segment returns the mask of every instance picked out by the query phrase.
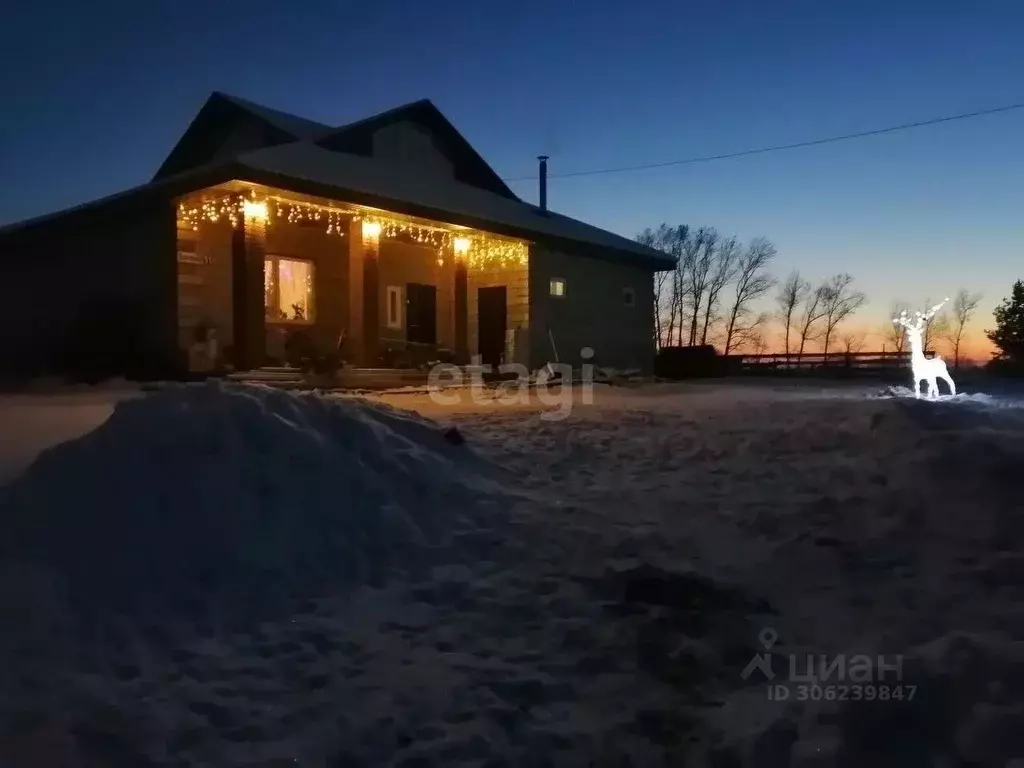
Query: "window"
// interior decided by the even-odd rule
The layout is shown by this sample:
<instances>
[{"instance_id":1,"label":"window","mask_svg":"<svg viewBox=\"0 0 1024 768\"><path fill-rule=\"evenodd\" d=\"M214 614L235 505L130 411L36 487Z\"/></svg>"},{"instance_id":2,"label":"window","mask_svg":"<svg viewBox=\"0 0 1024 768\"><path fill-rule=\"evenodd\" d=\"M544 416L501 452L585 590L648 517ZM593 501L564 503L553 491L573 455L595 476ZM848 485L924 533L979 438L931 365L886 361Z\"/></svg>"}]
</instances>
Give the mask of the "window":
<instances>
[{"instance_id":1,"label":"window","mask_svg":"<svg viewBox=\"0 0 1024 768\"><path fill-rule=\"evenodd\" d=\"M387 286L387 327L390 329L402 329L402 290L400 286Z\"/></svg>"},{"instance_id":2,"label":"window","mask_svg":"<svg viewBox=\"0 0 1024 768\"><path fill-rule=\"evenodd\" d=\"M566 282L564 278L551 278L549 285L549 292L551 296L558 297L564 297L566 289Z\"/></svg>"},{"instance_id":3,"label":"window","mask_svg":"<svg viewBox=\"0 0 1024 768\"><path fill-rule=\"evenodd\" d=\"M311 323L314 319L313 294L313 265L311 261L275 256L267 256L265 260L264 273L265 303L265 319L269 322Z\"/></svg>"},{"instance_id":4,"label":"window","mask_svg":"<svg viewBox=\"0 0 1024 768\"><path fill-rule=\"evenodd\" d=\"M631 287L624 287L622 293L624 306L631 307L635 306L635 290Z\"/></svg>"}]
</instances>

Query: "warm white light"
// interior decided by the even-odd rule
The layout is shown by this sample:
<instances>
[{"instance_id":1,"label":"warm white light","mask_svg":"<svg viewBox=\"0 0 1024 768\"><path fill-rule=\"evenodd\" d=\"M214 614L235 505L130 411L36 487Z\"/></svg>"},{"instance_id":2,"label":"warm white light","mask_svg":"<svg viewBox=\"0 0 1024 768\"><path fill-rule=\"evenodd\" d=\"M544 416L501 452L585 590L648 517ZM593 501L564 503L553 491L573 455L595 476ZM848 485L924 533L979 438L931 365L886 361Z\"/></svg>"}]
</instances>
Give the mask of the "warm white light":
<instances>
[{"instance_id":1,"label":"warm white light","mask_svg":"<svg viewBox=\"0 0 1024 768\"><path fill-rule=\"evenodd\" d=\"M901 312L899 317L893 318L893 322L905 328L911 347L911 364L915 396L921 398L920 382L925 381L928 385L928 397L934 399L938 397L937 379L941 378L949 385L951 396L956 394L955 384L948 372L946 364L938 354L932 359L924 357L923 340L923 332L926 324L950 298L947 297L944 301L934 306L926 313L916 312L913 320L909 319L906 311Z\"/></svg>"},{"instance_id":2,"label":"warm white light","mask_svg":"<svg viewBox=\"0 0 1024 768\"><path fill-rule=\"evenodd\" d=\"M268 217L268 211L267 204L261 201L245 200L243 203L243 213L246 218L265 221Z\"/></svg>"},{"instance_id":3,"label":"warm white light","mask_svg":"<svg viewBox=\"0 0 1024 768\"><path fill-rule=\"evenodd\" d=\"M364 240L375 240L379 239L381 232L381 223L374 221L364 220L362 223L362 233Z\"/></svg>"},{"instance_id":4,"label":"warm white light","mask_svg":"<svg viewBox=\"0 0 1024 768\"><path fill-rule=\"evenodd\" d=\"M471 241L465 237L456 237L453 241L453 249L455 254L459 256L465 255L470 250Z\"/></svg>"}]
</instances>

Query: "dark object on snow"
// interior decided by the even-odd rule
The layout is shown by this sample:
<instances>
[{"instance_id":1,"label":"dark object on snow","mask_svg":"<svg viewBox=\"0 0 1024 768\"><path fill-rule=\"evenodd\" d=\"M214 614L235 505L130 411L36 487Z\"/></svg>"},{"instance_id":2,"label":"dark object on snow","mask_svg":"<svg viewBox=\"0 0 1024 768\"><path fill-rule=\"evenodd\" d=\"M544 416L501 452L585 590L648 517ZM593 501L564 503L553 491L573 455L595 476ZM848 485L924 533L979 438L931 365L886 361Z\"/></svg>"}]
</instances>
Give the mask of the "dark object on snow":
<instances>
[{"instance_id":1,"label":"dark object on snow","mask_svg":"<svg viewBox=\"0 0 1024 768\"><path fill-rule=\"evenodd\" d=\"M658 351L654 364L655 376L667 379L678 379L701 378L724 376L727 372L725 359L718 355L712 345L664 347Z\"/></svg>"},{"instance_id":2,"label":"dark object on snow","mask_svg":"<svg viewBox=\"0 0 1024 768\"><path fill-rule=\"evenodd\" d=\"M304 369L317 354L317 347L311 335L308 331L300 329L289 333L285 342L285 356L290 367Z\"/></svg>"},{"instance_id":3,"label":"dark object on snow","mask_svg":"<svg viewBox=\"0 0 1024 768\"><path fill-rule=\"evenodd\" d=\"M681 609L715 606L731 607L737 603L737 597L730 588L724 587L703 576L690 572L669 572L653 566L644 565L626 571L620 575L624 582L623 601L627 604L634 604Z\"/></svg>"},{"instance_id":4,"label":"dark object on snow","mask_svg":"<svg viewBox=\"0 0 1024 768\"><path fill-rule=\"evenodd\" d=\"M465 442L465 438L456 427L451 427L443 433L443 438L448 442L454 445L463 445Z\"/></svg>"},{"instance_id":5,"label":"dark object on snow","mask_svg":"<svg viewBox=\"0 0 1024 768\"><path fill-rule=\"evenodd\" d=\"M681 620L695 629L703 625L713 614L742 609L750 614L759 613L770 614L775 612L771 605L762 599L744 592L732 585L717 582L703 575L690 571L669 571L649 564L641 563L623 570L609 569L605 575L606 582L617 592L618 605L630 612L652 609L667 609L674 620Z\"/></svg>"},{"instance_id":6,"label":"dark object on snow","mask_svg":"<svg viewBox=\"0 0 1024 768\"><path fill-rule=\"evenodd\" d=\"M325 374L334 374L343 365L347 336L344 330L333 342L320 338L315 338L308 330L300 329L290 332L285 343L285 352L287 361L290 366L301 370L306 373Z\"/></svg>"}]
</instances>

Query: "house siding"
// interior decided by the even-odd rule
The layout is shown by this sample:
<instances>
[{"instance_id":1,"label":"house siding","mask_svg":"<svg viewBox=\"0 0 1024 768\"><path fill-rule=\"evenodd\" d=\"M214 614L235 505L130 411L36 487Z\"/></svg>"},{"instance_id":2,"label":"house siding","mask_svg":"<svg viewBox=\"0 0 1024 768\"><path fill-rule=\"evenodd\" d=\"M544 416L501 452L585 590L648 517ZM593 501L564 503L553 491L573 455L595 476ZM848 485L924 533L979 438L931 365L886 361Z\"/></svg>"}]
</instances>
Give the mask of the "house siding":
<instances>
[{"instance_id":1,"label":"house siding","mask_svg":"<svg viewBox=\"0 0 1024 768\"><path fill-rule=\"evenodd\" d=\"M233 345L232 243L233 230L229 221L223 219L217 222L203 222L197 230L178 228L178 251L190 252L193 247L199 263L178 262L178 307L179 345L181 349L187 351L195 338L195 330L199 324L205 323L215 329L220 345Z\"/></svg>"},{"instance_id":2,"label":"house siding","mask_svg":"<svg viewBox=\"0 0 1024 768\"><path fill-rule=\"evenodd\" d=\"M379 324L381 340L404 340L406 336L406 309L403 304L400 329L388 328L387 287L400 287L403 302L407 300L406 286L411 283L436 286L436 333L438 345L451 350L454 346L454 272L450 256L439 266L437 248L387 239L379 243Z\"/></svg>"},{"instance_id":3,"label":"house siding","mask_svg":"<svg viewBox=\"0 0 1024 768\"><path fill-rule=\"evenodd\" d=\"M451 180L454 175L454 167L447 157L437 148L434 137L428 130L410 121L400 121L381 128L374 133L372 143L372 151L375 159L382 160L412 172Z\"/></svg>"},{"instance_id":4,"label":"house siding","mask_svg":"<svg viewBox=\"0 0 1024 768\"><path fill-rule=\"evenodd\" d=\"M548 329L553 337L559 361L577 366L585 362L580 350L589 346L595 353L591 361L596 365L649 372L653 369L654 346L652 337L653 319L653 273L650 268L579 253L568 253L535 245L530 248L529 273L529 302L532 325L530 332L530 366L538 367L555 358ZM565 279L565 295L561 297L550 296L549 286L552 278ZM624 300L624 289L632 289L634 303L629 307Z\"/></svg>"},{"instance_id":5,"label":"house siding","mask_svg":"<svg viewBox=\"0 0 1024 768\"><path fill-rule=\"evenodd\" d=\"M515 346L511 359L505 359L509 363L518 363L529 366L527 336L529 332L531 315L530 310L531 287L529 283L529 265L510 267L493 267L483 268L470 266L467 270L467 292L468 312L467 333L469 350L471 355L479 354L478 334L479 330L478 293L480 288L495 286L506 286L506 330L517 330Z\"/></svg>"},{"instance_id":6,"label":"house siding","mask_svg":"<svg viewBox=\"0 0 1024 768\"><path fill-rule=\"evenodd\" d=\"M0 373L15 377L45 374L70 374L87 377L122 375L139 378L162 377L179 373L184 363L177 350L176 225L174 204L166 199L124 202L120 201L0 236L0 263L4 268L6 322L0 331Z\"/></svg>"}]
</instances>

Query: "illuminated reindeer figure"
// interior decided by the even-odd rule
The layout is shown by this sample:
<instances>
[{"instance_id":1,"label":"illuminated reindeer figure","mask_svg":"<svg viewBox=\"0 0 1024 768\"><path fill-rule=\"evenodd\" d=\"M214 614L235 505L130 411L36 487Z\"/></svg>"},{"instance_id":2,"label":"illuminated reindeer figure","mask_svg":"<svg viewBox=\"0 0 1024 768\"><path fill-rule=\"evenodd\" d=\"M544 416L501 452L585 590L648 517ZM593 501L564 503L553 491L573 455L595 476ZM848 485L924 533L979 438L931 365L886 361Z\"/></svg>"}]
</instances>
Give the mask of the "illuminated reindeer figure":
<instances>
[{"instance_id":1,"label":"illuminated reindeer figure","mask_svg":"<svg viewBox=\"0 0 1024 768\"><path fill-rule=\"evenodd\" d=\"M927 313L915 312L914 320L910 320L906 311L901 312L900 316L892 321L904 328L911 346L911 365L916 397L921 398L920 384L922 380L928 382L928 398L933 399L938 397L937 379L941 378L948 384L951 396L956 394L955 384L948 372L946 364L939 355L929 359L924 356L923 341L923 332L926 325L949 299L948 298L931 308Z\"/></svg>"}]
</instances>

